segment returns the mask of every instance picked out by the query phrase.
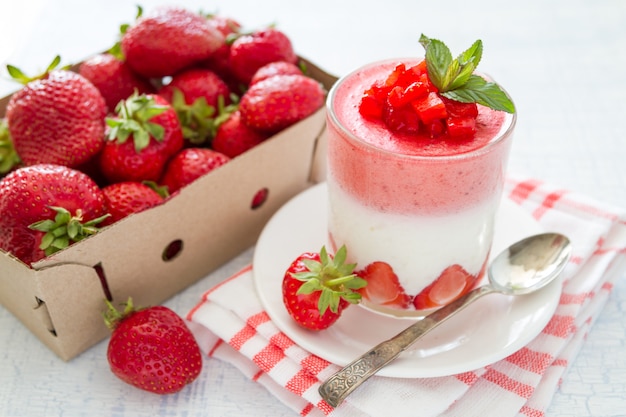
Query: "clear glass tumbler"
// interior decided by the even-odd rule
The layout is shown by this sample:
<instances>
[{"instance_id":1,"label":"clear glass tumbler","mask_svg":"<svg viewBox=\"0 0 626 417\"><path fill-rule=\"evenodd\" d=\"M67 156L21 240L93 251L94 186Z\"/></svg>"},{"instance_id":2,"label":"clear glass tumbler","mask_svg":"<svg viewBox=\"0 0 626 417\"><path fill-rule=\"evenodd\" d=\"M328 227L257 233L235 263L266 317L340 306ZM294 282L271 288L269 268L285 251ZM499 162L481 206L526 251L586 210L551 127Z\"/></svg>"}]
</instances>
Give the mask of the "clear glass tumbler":
<instances>
[{"instance_id":1,"label":"clear glass tumbler","mask_svg":"<svg viewBox=\"0 0 626 417\"><path fill-rule=\"evenodd\" d=\"M492 110L480 105L476 138L486 142L474 149L476 141L442 144L431 138L412 139L389 131L383 124L363 118L357 109L364 91L376 80L383 79L400 62L415 63L405 58L372 63L341 78L331 89L327 102L328 148L327 180L329 203L328 239L333 250L346 244L349 260L357 263L357 271L368 279L368 285L363 291L363 305L377 311L398 316L420 316L459 297L474 287L484 274L493 238L495 217L501 198L508 156L517 115Z\"/></svg>"}]
</instances>

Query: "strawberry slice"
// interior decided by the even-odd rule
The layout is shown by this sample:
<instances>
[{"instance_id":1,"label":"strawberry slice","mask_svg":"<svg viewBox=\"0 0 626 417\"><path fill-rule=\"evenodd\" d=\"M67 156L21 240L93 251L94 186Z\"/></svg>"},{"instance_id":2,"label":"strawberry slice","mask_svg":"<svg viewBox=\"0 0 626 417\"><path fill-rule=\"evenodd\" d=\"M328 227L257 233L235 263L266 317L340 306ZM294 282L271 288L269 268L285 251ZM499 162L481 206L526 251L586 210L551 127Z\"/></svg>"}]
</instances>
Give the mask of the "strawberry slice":
<instances>
[{"instance_id":1,"label":"strawberry slice","mask_svg":"<svg viewBox=\"0 0 626 417\"><path fill-rule=\"evenodd\" d=\"M367 281L367 285L363 288L359 290L362 296L373 303L400 309L405 309L409 307L411 303L411 297L406 294L391 266L385 262L377 261L366 266L364 269L355 273Z\"/></svg>"},{"instance_id":2,"label":"strawberry slice","mask_svg":"<svg viewBox=\"0 0 626 417\"><path fill-rule=\"evenodd\" d=\"M413 302L416 309L423 310L439 307L450 303L468 291L477 280L478 276L482 276L482 271L476 276L469 274L464 268L456 264L445 269L437 279L416 296Z\"/></svg>"}]
</instances>

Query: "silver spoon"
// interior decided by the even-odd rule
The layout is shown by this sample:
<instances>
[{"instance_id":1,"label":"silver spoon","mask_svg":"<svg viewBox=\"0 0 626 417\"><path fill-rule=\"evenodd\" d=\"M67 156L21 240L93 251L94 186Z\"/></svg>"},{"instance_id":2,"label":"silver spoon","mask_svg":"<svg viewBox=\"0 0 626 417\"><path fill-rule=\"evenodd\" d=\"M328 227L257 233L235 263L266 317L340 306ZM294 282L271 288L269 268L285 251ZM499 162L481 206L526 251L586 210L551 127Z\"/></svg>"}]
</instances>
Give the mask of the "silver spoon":
<instances>
[{"instance_id":1,"label":"silver spoon","mask_svg":"<svg viewBox=\"0 0 626 417\"><path fill-rule=\"evenodd\" d=\"M558 233L545 233L526 238L512 245L497 256L490 265L488 272L489 284L476 288L453 302L431 313L390 339L379 344L328 378L319 388L320 395L331 406L336 407L351 393L374 374L396 358L402 352L420 338L446 320L482 296L495 292L507 295L518 295L529 294L542 288L554 280L564 268L571 254L571 246L568 238Z\"/></svg>"}]
</instances>

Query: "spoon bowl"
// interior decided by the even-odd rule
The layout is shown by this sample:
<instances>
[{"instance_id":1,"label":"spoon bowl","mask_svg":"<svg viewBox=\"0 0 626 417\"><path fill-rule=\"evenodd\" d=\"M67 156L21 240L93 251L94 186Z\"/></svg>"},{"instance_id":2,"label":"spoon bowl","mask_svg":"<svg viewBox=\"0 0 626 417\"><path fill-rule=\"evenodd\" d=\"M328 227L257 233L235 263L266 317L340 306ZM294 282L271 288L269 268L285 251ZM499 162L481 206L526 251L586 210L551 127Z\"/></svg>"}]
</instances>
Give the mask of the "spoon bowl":
<instances>
[{"instance_id":1,"label":"spoon bowl","mask_svg":"<svg viewBox=\"0 0 626 417\"><path fill-rule=\"evenodd\" d=\"M473 290L458 299L426 316L391 338L379 344L328 378L319 388L320 395L331 406L336 407L354 390L377 372L396 358L406 349L430 331L484 295L496 293L512 296L522 296L539 290L546 286L559 276L571 256L571 245L568 238L558 233L545 233L528 237L513 244L497 256L491 263L488 270L489 283Z\"/></svg>"},{"instance_id":2,"label":"spoon bowl","mask_svg":"<svg viewBox=\"0 0 626 417\"><path fill-rule=\"evenodd\" d=\"M488 273L489 285L493 287L495 291L508 295L522 295L534 292L546 286L556 278L565 266L571 255L571 246L568 238L560 234L552 233L546 233L529 237L515 243L498 255L489 266Z\"/></svg>"}]
</instances>

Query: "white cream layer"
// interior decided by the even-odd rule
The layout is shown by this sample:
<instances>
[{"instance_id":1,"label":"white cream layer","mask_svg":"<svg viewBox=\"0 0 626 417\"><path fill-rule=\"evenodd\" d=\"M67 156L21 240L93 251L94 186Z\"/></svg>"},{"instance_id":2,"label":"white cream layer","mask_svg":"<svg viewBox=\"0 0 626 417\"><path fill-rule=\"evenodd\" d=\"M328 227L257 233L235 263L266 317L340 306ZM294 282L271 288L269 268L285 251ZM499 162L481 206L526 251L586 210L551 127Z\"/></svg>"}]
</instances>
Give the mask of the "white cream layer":
<instances>
[{"instance_id":1,"label":"white cream layer","mask_svg":"<svg viewBox=\"0 0 626 417\"><path fill-rule=\"evenodd\" d=\"M347 248L349 261L357 263L357 270L375 261L384 261L392 266L407 294L415 296L436 279L447 267L457 264L473 275L479 273L488 254L493 236L493 220L499 201L494 199L452 215L436 216L412 216L380 212L364 206L341 190L331 176L327 179L329 196L329 231L338 247L345 244Z\"/></svg>"}]
</instances>

